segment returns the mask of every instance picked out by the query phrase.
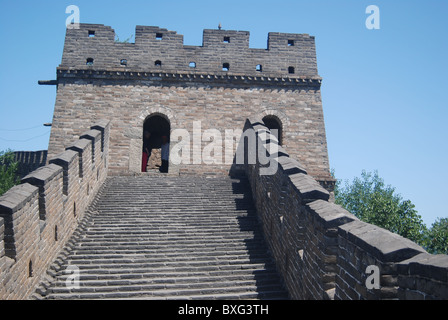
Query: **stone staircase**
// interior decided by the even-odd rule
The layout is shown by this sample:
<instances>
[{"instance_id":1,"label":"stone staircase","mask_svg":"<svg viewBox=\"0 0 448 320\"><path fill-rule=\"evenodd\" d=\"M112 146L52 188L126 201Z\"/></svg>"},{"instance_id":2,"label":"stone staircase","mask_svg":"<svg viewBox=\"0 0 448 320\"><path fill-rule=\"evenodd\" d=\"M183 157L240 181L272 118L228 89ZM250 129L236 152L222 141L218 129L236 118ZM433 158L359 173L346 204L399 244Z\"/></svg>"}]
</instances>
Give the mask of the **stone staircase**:
<instances>
[{"instance_id":1,"label":"stone staircase","mask_svg":"<svg viewBox=\"0 0 448 320\"><path fill-rule=\"evenodd\" d=\"M287 299L288 295L282 285L269 254L257 221L248 183L246 179L184 177L154 176L147 175L136 177L114 177L107 180L80 226L61 254L48 270L48 280L44 281L36 292L35 297L47 299ZM76 266L80 272L80 287L76 289L67 289L67 266Z\"/></svg>"}]
</instances>

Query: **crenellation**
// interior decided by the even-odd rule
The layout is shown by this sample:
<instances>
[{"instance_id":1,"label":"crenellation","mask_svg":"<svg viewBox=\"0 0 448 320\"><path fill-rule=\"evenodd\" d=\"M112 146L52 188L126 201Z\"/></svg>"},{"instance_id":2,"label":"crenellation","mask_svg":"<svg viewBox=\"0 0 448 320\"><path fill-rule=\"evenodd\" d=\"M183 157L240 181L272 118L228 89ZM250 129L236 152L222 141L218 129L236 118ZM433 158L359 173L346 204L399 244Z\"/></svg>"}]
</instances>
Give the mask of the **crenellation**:
<instances>
[{"instance_id":1,"label":"crenellation","mask_svg":"<svg viewBox=\"0 0 448 320\"><path fill-rule=\"evenodd\" d=\"M83 179L84 173L85 172L87 172L86 166L89 161L92 157L92 144L91 140L85 139L80 139L70 146L67 147L66 150L72 150L78 152L79 158L79 177Z\"/></svg>"},{"instance_id":2,"label":"crenellation","mask_svg":"<svg viewBox=\"0 0 448 320\"><path fill-rule=\"evenodd\" d=\"M79 174L78 169L79 171L79 164L77 167L75 164L79 163L79 156L77 152L73 150L67 150L60 154L48 162L51 164L55 164L63 168L63 185L64 183L63 192L64 195L68 195L69 191L69 188L71 188L74 181L69 181L78 178ZM77 172L73 172L74 169Z\"/></svg>"},{"instance_id":3,"label":"crenellation","mask_svg":"<svg viewBox=\"0 0 448 320\"><path fill-rule=\"evenodd\" d=\"M81 139L79 143L74 143L74 150L68 150L51 159L49 164L32 172L22 179L22 184L12 188L0 198L0 280L2 284L0 288L0 298L5 299L27 299L32 294L50 265L64 246L72 234L78 222L84 216L85 210L106 178L108 161L98 161L95 171L89 170L92 166L92 140ZM110 124L106 121L99 121L94 127L102 130L94 130L93 135L96 146L97 159L103 160L108 157L109 133ZM90 191L88 195L82 192L81 187L90 185ZM80 177L79 168L84 168L88 173ZM84 154L84 162L80 164ZM102 142L105 147L101 148Z\"/></svg>"},{"instance_id":4,"label":"crenellation","mask_svg":"<svg viewBox=\"0 0 448 320\"><path fill-rule=\"evenodd\" d=\"M86 132L80 136L80 139L85 139L93 141L91 145L92 149L91 153L92 159L92 171L95 167L96 159L100 158L98 156L101 149L100 145L101 143L101 131L93 129L90 129L90 130Z\"/></svg>"},{"instance_id":5,"label":"crenellation","mask_svg":"<svg viewBox=\"0 0 448 320\"><path fill-rule=\"evenodd\" d=\"M244 164L244 170L250 182L258 217L261 222L264 234L277 267L292 299L339 299L343 300L384 299L446 299L448 290L448 257L444 255L430 255L422 248L413 242L389 231L361 221L338 205L329 202L328 193L312 178L303 172L300 162L289 162L287 150L280 149L276 162L281 166L274 175L266 176L260 174L261 165L258 158L256 164ZM265 126L255 117L245 122L244 130L254 129L257 134L258 143L267 147L266 140L275 141ZM367 268L373 266L379 269L379 288L367 288Z\"/></svg>"},{"instance_id":6,"label":"crenellation","mask_svg":"<svg viewBox=\"0 0 448 320\"><path fill-rule=\"evenodd\" d=\"M183 45L183 36L173 31L157 27L136 26L135 43L125 43L115 42L115 33L112 28L101 25L81 24L79 30L71 29L67 30L63 56L60 68L95 70L106 70L115 69L152 72L175 72L200 73L222 75L281 76L296 78L300 76L317 76L314 38L307 35L280 33L269 33L268 49L259 49L249 48L249 41L250 33L246 31L204 29L202 46ZM289 67L295 68L293 73L289 71ZM224 70L225 65L229 68Z\"/></svg>"},{"instance_id":7,"label":"crenellation","mask_svg":"<svg viewBox=\"0 0 448 320\"><path fill-rule=\"evenodd\" d=\"M4 224L4 235L3 239L4 241L5 255L10 258L17 260L21 253L20 250L20 246L23 241L23 239L18 238L15 233L18 231L22 232L24 231L18 230L18 225L22 224L25 218L34 216L30 214L34 211L27 212L29 203L35 203L38 210L37 202L38 198L38 188L35 187L29 184L21 184L23 185L16 186L12 188L0 197L0 217L3 218Z\"/></svg>"},{"instance_id":8,"label":"crenellation","mask_svg":"<svg viewBox=\"0 0 448 320\"><path fill-rule=\"evenodd\" d=\"M182 181L178 176L190 175L247 177L252 196L255 212L271 256L291 299L448 299L448 261L446 256L428 254L424 249L411 241L378 227L363 222L331 201L335 181L330 174L320 86L322 81L317 70L315 39L307 34L269 33L267 49L249 48L250 33L246 31L204 29L202 46L183 45L183 36L167 29L151 26L136 26L135 43L116 42L114 29L98 24L81 24L79 29L68 29L61 63L57 70L57 94L48 154L49 163L26 175L19 186L14 187L0 198L0 295L1 299L25 299L30 297L51 266L50 274L61 266L63 259L59 254L67 244L74 245L82 233L78 226L86 227L95 207L114 178L105 183L107 176L129 176L152 175L163 179L163 173L142 173L143 133L149 123L158 129L153 132L169 136L172 148L179 141L169 135L176 129L182 129L190 134L191 162L170 163L168 177ZM231 134L222 138L231 154L216 163L206 163L203 152L208 143L203 134L205 130ZM380 288L367 287L368 268L373 266L379 269ZM242 141L246 137L257 146L256 152ZM161 155L158 141L153 148L154 154ZM43 285L36 292L45 295L47 286ZM23 153L16 156L24 158L35 156Z\"/></svg>"},{"instance_id":9,"label":"crenellation","mask_svg":"<svg viewBox=\"0 0 448 320\"><path fill-rule=\"evenodd\" d=\"M57 207L53 201L57 202L61 201L63 193L63 189L61 187L59 192L56 191L62 184L63 169L59 166L54 164L50 164L40 168L26 176L22 179L22 183L28 183L35 186L39 187L39 205L40 219L43 221L47 220L47 214L53 214L52 210Z\"/></svg>"},{"instance_id":10,"label":"crenellation","mask_svg":"<svg viewBox=\"0 0 448 320\"><path fill-rule=\"evenodd\" d=\"M34 152L26 151L18 151L14 152L15 159L18 163L18 174L20 178L22 178L31 172L42 166L45 166L47 161L47 156L48 150L42 150L40 151L32 151Z\"/></svg>"}]
</instances>

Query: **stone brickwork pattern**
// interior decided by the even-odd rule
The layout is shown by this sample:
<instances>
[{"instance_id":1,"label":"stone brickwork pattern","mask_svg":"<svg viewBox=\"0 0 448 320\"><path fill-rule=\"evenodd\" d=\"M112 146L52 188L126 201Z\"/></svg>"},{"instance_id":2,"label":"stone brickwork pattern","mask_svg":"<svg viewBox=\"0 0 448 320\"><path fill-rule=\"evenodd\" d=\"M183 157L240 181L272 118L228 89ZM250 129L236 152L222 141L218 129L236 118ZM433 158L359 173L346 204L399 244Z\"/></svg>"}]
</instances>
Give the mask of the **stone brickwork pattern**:
<instances>
[{"instance_id":1,"label":"stone brickwork pattern","mask_svg":"<svg viewBox=\"0 0 448 320\"><path fill-rule=\"evenodd\" d=\"M278 163L278 171L272 175L260 175L260 170L267 166L260 164L259 160L254 164L246 163L244 167L250 182L259 220L263 226L264 234L283 280L292 299L355 299L448 299L448 255L429 255L424 249L411 241L381 228L363 222L339 206L329 202L329 193L316 180L309 176L303 166L289 155L284 148L278 147L279 151L271 155ZM259 119L246 120L245 130L255 130L258 136L256 143L268 153L277 142L275 138ZM376 266L379 270L379 288L367 289L366 280L372 274L366 271L368 266Z\"/></svg>"},{"instance_id":2,"label":"stone brickwork pattern","mask_svg":"<svg viewBox=\"0 0 448 320\"><path fill-rule=\"evenodd\" d=\"M49 163L23 177L22 184L11 189L0 198L0 299L30 299L39 283L46 289L50 282L48 270L57 270L69 253L65 250L81 238L78 230L85 228L83 217L91 217L95 214L87 210L89 204L95 203L108 175L134 175L140 172L144 121L157 114L169 122L171 129L186 129L194 138L202 135L194 132L193 121L201 121L202 130L217 129L223 133L227 130L254 131L256 144L260 151L253 162L208 165L200 164L171 165L169 175L196 174L210 175L244 173L248 178L258 219L271 256L292 299L448 299L448 255L431 255L411 241L372 225L363 222L329 200L333 182L330 175L320 89L321 80L317 72L314 38L307 35L275 33L269 33L267 49L249 49L249 33L244 31L204 30L203 46L185 46L181 35L158 27L137 27L135 43L116 43L114 30L102 25L82 24L79 29L68 30L61 64L57 70L57 95L48 155ZM222 140L234 142L231 154L243 150L244 160L253 158L248 144L241 142L241 133ZM262 121L264 116L275 117L282 126L281 146ZM379 288L367 288L368 270L372 265L379 269ZM261 174L269 167L258 157L266 153L279 168L270 175ZM177 142L171 135L171 146Z\"/></svg>"},{"instance_id":3,"label":"stone brickwork pattern","mask_svg":"<svg viewBox=\"0 0 448 320\"><path fill-rule=\"evenodd\" d=\"M141 158L143 127L145 120L154 115L162 116L170 123L171 129L187 129L193 139L193 121L201 121L202 130L217 129L222 135L222 161L209 165L193 163L170 166L170 174L228 174L231 164L226 162L224 141L231 141L234 151L240 136L224 137L226 130L241 130L247 117L258 115L275 117L282 125L283 145L290 150L291 155L306 165L310 175L322 181L333 181L329 172L328 156L320 88L321 80L317 72L315 41L313 37L303 34L269 33L267 49L249 49L249 31L204 30L202 46L183 45L183 36L162 28L137 26L135 43L118 43L114 41L115 34L112 28L103 25L81 24L79 29L67 30L62 61L57 70L57 95L49 147L49 158L66 149L67 143L86 131L93 118L107 118L111 120L111 140L109 173L113 175L135 174L141 172ZM222 71L224 62L231 66L228 71ZM172 136L171 147L178 142ZM86 65L89 58L93 58L93 64ZM207 141L202 141L201 150L207 145ZM155 66L155 61L161 61L162 66ZM262 69L257 72L256 65L261 65ZM195 67L190 67L190 62L195 62Z\"/></svg>"},{"instance_id":4,"label":"stone brickwork pattern","mask_svg":"<svg viewBox=\"0 0 448 320\"><path fill-rule=\"evenodd\" d=\"M18 163L18 174L21 178L42 166L45 166L47 163L47 156L48 150L42 150L40 151L20 151L14 152L15 159Z\"/></svg>"},{"instance_id":5,"label":"stone brickwork pattern","mask_svg":"<svg viewBox=\"0 0 448 320\"><path fill-rule=\"evenodd\" d=\"M295 73L304 76L318 76L315 49L315 38L306 34L268 33L268 49L255 49L249 48L249 39L250 33L246 31L224 30L213 30L207 29L203 31L203 46L191 46L183 44L183 36L173 31L157 27L147 26L136 26L135 43L121 43L115 42L115 31L110 27L98 24L80 24L80 29L67 29L67 32L62 61L60 67L66 69L95 69L99 68L103 70L114 69L118 71L133 71L185 73L206 73L261 76L290 76L290 67L295 68ZM229 71L223 71L223 63L229 63ZM92 65L87 65L87 59L93 59ZM257 70L257 65L262 65L261 70ZM160 64L155 63L160 60Z\"/></svg>"},{"instance_id":6,"label":"stone brickwork pattern","mask_svg":"<svg viewBox=\"0 0 448 320\"><path fill-rule=\"evenodd\" d=\"M85 135L66 150L51 159L49 164L34 171L23 178L21 184L12 188L0 198L0 299L26 299L33 293L36 287L43 278L48 267L54 260L74 231L78 223L83 217L87 207L92 201L96 193L106 178L108 161L109 121L99 121Z\"/></svg>"}]
</instances>

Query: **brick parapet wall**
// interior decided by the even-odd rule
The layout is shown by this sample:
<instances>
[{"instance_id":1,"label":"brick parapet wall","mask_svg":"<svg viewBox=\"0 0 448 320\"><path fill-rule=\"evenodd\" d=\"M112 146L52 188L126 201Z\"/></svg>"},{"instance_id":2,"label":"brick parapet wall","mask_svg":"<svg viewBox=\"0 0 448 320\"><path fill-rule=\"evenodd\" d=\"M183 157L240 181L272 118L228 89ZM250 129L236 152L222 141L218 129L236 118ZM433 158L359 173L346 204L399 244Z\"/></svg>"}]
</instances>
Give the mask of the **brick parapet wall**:
<instances>
[{"instance_id":1,"label":"brick parapet wall","mask_svg":"<svg viewBox=\"0 0 448 320\"><path fill-rule=\"evenodd\" d=\"M183 44L183 36L163 28L146 26L136 26L135 43L123 43L115 42L115 32L111 27L98 24L80 24L79 28L67 29L64 51L60 68L95 70L99 68L118 71L133 71L144 70L150 72L186 72L191 74L200 73L226 75L237 75L290 76L289 66L295 68L294 76L300 75L317 76L317 65L315 51L315 38L306 34L274 33L268 33L268 45L266 49L257 49L249 48L249 41L250 33L246 31L224 30L213 30L207 29L203 31L203 46L191 46ZM224 63L229 63L229 71L222 71ZM87 65L87 59L93 59L93 65ZM257 71L256 65L261 65L262 69ZM160 61L162 65L156 65L155 61Z\"/></svg>"},{"instance_id":2,"label":"brick parapet wall","mask_svg":"<svg viewBox=\"0 0 448 320\"><path fill-rule=\"evenodd\" d=\"M250 164L247 158L243 167L250 182L259 220L261 224L272 255L292 299L447 299L448 289L448 255L430 255L422 248L413 242L379 227L362 222L341 207L329 201L329 193L313 178L307 175L306 171L298 161L290 158L286 150L280 147L277 152L271 153L271 161L278 163L278 168L273 175L261 175L259 171L268 165L261 165L258 158L256 164ZM266 153L270 153L277 141L258 118L246 120L244 131L252 129L257 133L257 147L264 148ZM379 274L379 288L368 289L366 283L371 273L366 269L370 266L378 267Z\"/></svg>"},{"instance_id":3,"label":"brick parapet wall","mask_svg":"<svg viewBox=\"0 0 448 320\"><path fill-rule=\"evenodd\" d=\"M51 159L49 164L30 173L22 179L22 184L12 188L0 198L0 299L26 299L32 294L43 277L48 267L63 247L84 215L87 207L104 181L107 175L109 127L109 121L100 121L69 149ZM96 152L92 158L92 150ZM84 174L80 176L80 169Z\"/></svg>"},{"instance_id":4,"label":"brick parapet wall","mask_svg":"<svg viewBox=\"0 0 448 320\"><path fill-rule=\"evenodd\" d=\"M21 178L42 166L45 166L47 162L47 150L43 150L41 151L18 151L14 152L15 159L18 163L18 174Z\"/></svg>"}]
</instances>

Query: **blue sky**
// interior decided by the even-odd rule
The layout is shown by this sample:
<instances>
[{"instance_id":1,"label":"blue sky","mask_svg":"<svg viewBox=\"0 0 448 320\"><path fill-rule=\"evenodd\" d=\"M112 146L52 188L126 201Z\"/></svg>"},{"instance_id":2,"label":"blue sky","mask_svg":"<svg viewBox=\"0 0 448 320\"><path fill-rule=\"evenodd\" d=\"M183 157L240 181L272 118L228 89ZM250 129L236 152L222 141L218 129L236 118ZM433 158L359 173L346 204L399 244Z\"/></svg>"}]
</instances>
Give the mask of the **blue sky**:
<instances>
[{"instance_id":1,"label":"blue sky","mask_svg":"<svg viewBox=\"0 0 448 320\"><path fill-rule=\"evenodd\" d=\"M2 42L0 53L0 149L29 150L47 149L50 130L41 124L51 122L56 94L54 86L37 86L37 81L55 79L55 71L61 60L65 33L66 7L73 4L80 8L81 22L106 24L113 27L121 40L135 34L135 25L153 25L183 33L185 45L201 45L203 28L216 28L220 22L224 29L244 30L251 32L250 47L267 48L267 32L307 33L316 36L319 73L323 78L322 93L330 161L338 178L351 180L364 169L370 171L377 170L386 183L394 186L403 197L412 201L428 226L438 217L448 217L446 202L448 171L447 125L448 115L447 89L448 85L448 44L446 16L448 12L448 0L368 0L336 0L218 1L114 1L71 0L11 1L0 0L0 38ZM368 16L365 12L368 5L377 5L380 10L380 30L368 30L364 24Z\"/></svg>"}]
</instances>

